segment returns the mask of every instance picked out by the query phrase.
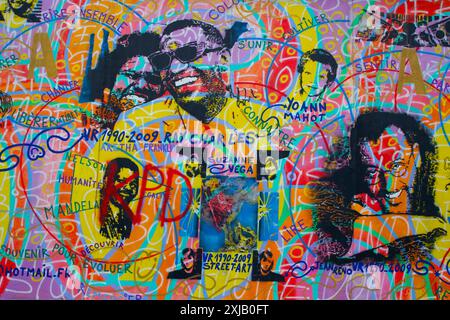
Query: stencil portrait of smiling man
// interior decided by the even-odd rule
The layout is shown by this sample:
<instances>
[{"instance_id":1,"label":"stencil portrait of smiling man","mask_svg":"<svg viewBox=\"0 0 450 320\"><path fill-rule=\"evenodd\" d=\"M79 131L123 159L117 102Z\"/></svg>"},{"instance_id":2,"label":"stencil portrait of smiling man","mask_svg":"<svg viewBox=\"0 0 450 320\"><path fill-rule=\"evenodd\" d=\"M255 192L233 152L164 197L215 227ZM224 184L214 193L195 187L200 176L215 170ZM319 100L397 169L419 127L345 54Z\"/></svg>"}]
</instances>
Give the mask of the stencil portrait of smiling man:
<instances>
[{"instance_id":1,"label":"stencil portrait of smiling man","mask_svg":"<svg viewBox=\"0 0 450 320\"><path fill-rule=\"evenodd\" d=\"M201 249L194 250L190 248L186 248L182 250L180 259L181 265L181 269L175 270L168 273L167 278L170 279L182 279L197 280L201 279L202 252Z\"/></svg>"},{"instance_id":2,"label":"stencil portrait of smiling man","mask_svg":"<svg viewBox=\"0 0 450 320\"><path fill-rule=\"evenodd\" d=\"M161 51L150 57L152 64L160 71L169 91L179 106L193 116L204 123L208 123L223 109L227 102L226 94L229 75L224 72L224 68L230 61L230 52L220 32L210 24L192 19L186 19L172 22L164 29L161 41Z\"/></svg>"},{"instance_id":3,"label":"stencil portrait of smiling man","mask_svg":"<svg viewBox=\"0 0 450 320\"><path fill-rule=\"evenodd\" d=\"M304 53L300 60L297 69L300 75L299 81L300 83L300 93L304 101L306 98L315 99L320 99L327 88L330 87L333 82L336 78L337 68L338 66L336 61L332 55L328 51L321 49L314 49Z\"/></svg>"},{"instance_id":4,"label":"stencil portrait of smiling man","mask_svg":"<svg viewBox=\"0 0 450 320\"><path fill-rule=\"evenodd\" d=\"M316 232L319 238L316 249L322 261L330 260L340 264L355 261L386 261L413 262L419 259L430 259L436 240L447 234L446 225L434 201L434 188L436 168L436 146L427 130L411 116L399 113L381 112L368 112L359 116L350 132L350 157L348 165L333 172L314 186L317 209L315 217Z\"/></svg>"},{"instance_id":5,"label":"stencil portrait of smiling man","mask_svg":"<svg viewBox=\"0 0 450 320\"><path fill-rule=\"evenodd\" d=\"M28 22L40 22L41 7L42 5L39 0L9 0L4 2L5 8L3 9L4 13L8 13L12 12L15 15L21 18L26 18ZM0 12L0 21L4 21L5 19L1 11Z\"/></svg>"}]
</instances>

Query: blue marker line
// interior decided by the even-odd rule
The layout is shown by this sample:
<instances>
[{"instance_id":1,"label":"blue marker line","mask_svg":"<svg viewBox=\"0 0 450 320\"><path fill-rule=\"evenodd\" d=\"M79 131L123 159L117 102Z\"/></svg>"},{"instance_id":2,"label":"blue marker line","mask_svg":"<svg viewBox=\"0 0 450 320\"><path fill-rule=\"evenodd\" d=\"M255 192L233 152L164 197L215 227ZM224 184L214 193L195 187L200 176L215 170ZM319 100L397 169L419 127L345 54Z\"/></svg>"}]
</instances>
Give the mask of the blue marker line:
<instances>
[{"instance_id":1,"label":"blue marker line","mask_svg":"<svg viewBox=\"0 0 450 320\"><path fill-rule=\"evenodd\" d=\"M439 116L443 132L448 145L450 145L450 142L446 132L445 129L442 116L441 104L442 90L439 90L438 104ZM447 64L447 67L442 77L441 83L443 82L445 78L447 73L450 66L450 64Z\"/></svg>"}]
</instances>

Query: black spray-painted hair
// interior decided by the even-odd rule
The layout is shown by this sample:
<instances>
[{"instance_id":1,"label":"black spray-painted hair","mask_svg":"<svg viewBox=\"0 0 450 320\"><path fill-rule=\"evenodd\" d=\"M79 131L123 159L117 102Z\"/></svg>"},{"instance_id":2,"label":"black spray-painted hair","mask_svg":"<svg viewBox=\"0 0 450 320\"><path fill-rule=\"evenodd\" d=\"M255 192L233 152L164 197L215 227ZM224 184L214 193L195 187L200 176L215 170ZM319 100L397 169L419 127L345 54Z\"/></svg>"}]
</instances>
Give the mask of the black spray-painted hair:
<instances>
[{"instance_id":1,"label":"black spray-painted hair","mask_svg":"<svg viewBox=\"0 0 450 320\"><path fill-rule=\"evenodd\" d=\"M105 88L113 88L117 74L118 74L122 66L130 59L137 56L148 56L158 51L160 42L160 36L154 32L149 32L143 33L136 32L125 35L118 39L116 48L106 56L106 64L108 67L106 70Z\"/></svg>"},{"instance_id":2,"label":"black spray-painted hair","mask_svg":"<svg viewBox=\"0 0 450 320\"><path fill-rule=\"evenodd\" d=\"M354 221L359 217L359 213L350 208L355 195L365 193L371 195L370 188L364 178L365 174L365 166L362 161L361 146L362 141L377 141L387 127L394 126L401 129L411 147L417 142L421 159L420 165L415 174L412 191L409 195L410 205L407 214L427 216L441 217L438 207L434 204L434 187L437 164L436 155L436 147L432 139L432 135L420 122L410 115L399 113L376 111L370 111L359 116L351 129L349 141L349 155L345 152L341 155L348 160L344 167L332 171L328 177L320 179L313 186L316 208L313 218L314 225L319 239L316 251L319 261L332 261L339 264L348 263L351 259L341 259L349 249L353 240ZM367 259L371 261L384 261L392 259L396 253L411 250L411 254L405 254L409 257L418 257L414 252L425 252L424 245L430 250L437 236L443 234L441 229L433 234L424 235L427 240L422 240L422 236L399 239L390 246L389 258L375 254L371 251L355 256L355 262ZM411 243L413 238L418 244Z\"/></svg>"},{"instance_id":3,"label":"black spray-painted hair","mask_svg":"<svg viewBox=\"0 0 450 320\"><path fill-rule=\"evenodd\" d=\"M319 62L323 64L331 65L331 72L327 74L328 79L328 83L332 82L335 80L337 73L337 68L338 66L336 61L332 55L328 51L321 49L314 49L304 53L301 58L299 63L297 69L300 74L303 72L303 68L306 62L310 60Z\"/></svg>"},{"instance_id":4,"label":"black spray-painted hair","mask_svg":"<svg viewBox=\"0 0 450 320\"><path fill-rule=\"evenodd\" d=\"M364 168L362 161L361 148L361 142L365 140L376 142L388 126L394 126L401 129L410 145L418 144L421 160L421 164L417 171L414 181L411 207L412 213L430 216L440 216L439 211L434 202L434 192L435 176L437 168L436 150L436 146L432 139L432 135L428 131L421 123L412 116L402 113L373 111L367 113L361 114L356 121L350 133L350 148L351 155L350 166L353 172L356 176L356 189L351 193L367 192L368 187L363 180ZM349 180L346 184L351 184Z\"/></svg>"},{"instance_id":5,"label":"black spray-painted hair","mask_svg":"<svg viewBox=\"0 0 450 320\"><path fill-rule=\"evenodd\" d=\"M113 172L112 171L114 167L115 169L114 176L120 169L124 168L128 168L134 172L140 173L138 167L134 162L127 158L116 158L108 162L107 166L105 170L104 179L105 179L112 176Z\"/></svg>"},{"instance_id":6,"label":"black spray-painted hair","mask_svg":"<svg viewBox=\"0 0 450 320\"><path fill-rule=\"evenodd\" d=\"M186 28L191 27L198 27L202 28L205 34L207 39L216 43L221 46L225 46L224 38L221 34L217 28L212 25L199 20L191 19L186 19L182 20L178 20L171 23L165 28L162 35L167 35L177 30Z\"/></svg>"}]
</instances>

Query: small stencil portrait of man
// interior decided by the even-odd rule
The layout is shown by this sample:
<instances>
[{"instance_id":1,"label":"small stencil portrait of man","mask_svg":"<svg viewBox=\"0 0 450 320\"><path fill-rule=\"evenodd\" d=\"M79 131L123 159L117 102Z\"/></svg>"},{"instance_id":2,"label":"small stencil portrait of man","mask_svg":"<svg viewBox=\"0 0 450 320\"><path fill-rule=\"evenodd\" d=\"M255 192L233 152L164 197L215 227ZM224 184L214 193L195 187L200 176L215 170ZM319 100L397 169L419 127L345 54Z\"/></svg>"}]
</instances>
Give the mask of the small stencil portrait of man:
<instances>
[{"instance_id":1,"label":"small stencil portrait of man","mask_svg":"<svg viewBox=\"0 0 450 320\"><path fill-rule=\"evenodd\" d=\"M270 250L265 250L258 255L258 252L255 250L253 253L252 276L251 281L266 281L285 282L285 279L283 275L276 273L272 271L275 263L273 254Z\"/></svg>"},{"instance_id":2,"label":"small stencil portrait of man","mask_svg":"<svg viewBox=\"0 0 450 320\"><path fill-rule=\"evenodd\" d=\"M182 252L180 260L181 264L181 269L175 270L168 273L167 279L182 279L197 280L201 279L202 254L202 249L195 250L190 248L185 248Z\"/></svg>"}]
</instances>

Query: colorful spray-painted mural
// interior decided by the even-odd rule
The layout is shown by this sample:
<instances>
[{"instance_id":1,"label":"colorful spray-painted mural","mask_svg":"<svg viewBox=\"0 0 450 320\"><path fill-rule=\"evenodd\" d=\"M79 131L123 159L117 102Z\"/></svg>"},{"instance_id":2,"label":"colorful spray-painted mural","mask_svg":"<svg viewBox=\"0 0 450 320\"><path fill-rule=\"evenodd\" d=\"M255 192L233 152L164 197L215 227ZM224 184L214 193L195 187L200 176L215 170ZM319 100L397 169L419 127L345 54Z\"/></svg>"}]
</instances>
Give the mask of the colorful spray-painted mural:
<instances>
[{"instance_id":1,"label":"colorful spray-painted mural","mask_svg":"<svg viewBox=\"0 0 450 320\"><path fill-rule=\"evenodd\" d=\"M5 0L0 3L0 257L0 299L45 299L210 300L214 299L321 300L448 300L450 296L449 213L450 162L449 79L450 1L426 0L284 1L272 0L126 0L89 1Z\"/></svg>"}]
</instances>

